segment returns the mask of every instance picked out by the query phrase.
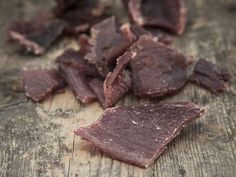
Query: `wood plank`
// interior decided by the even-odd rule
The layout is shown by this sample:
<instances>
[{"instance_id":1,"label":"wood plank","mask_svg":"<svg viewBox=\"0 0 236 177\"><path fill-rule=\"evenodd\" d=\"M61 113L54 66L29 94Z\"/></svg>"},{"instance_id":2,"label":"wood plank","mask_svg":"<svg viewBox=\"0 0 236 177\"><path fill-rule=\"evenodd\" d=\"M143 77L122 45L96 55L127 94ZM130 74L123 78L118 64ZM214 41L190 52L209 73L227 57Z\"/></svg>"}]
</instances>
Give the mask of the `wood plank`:
<instances>
[{"instance_id":1,"label":"wood plank","mask_svg":"<svg viewBox=\"0 0 236 177\"><path fill-rule=\"evenodd\" d=\"M66 39L55 45L45 56L35 58L29 55L20 54L17 48L0 41L0 142L0 177L48 176L63 177L71 176L76 177L131 177L166 177L179 176L234 177L236 173L236 136L236 108L236 77L232 78L229 91L224 94L217 96L192 84L188 84L185 89L178 94L164 99L164 100L191 101L207 107L208 113L203 118L196 121L184 130L174 141L169 144L167 149L149 169L142 169L111 159L86 142L74 136L73 131L78 127L88 125L94 121L101 115L102 111L98 103L82 105L76 100L68 88L65 93L56 95L49 98L41 104L35 104L27 100L22 93L17 93L14 88L18 87L20 83L20 70L24 67L54 67L54 59L66 48L76 48L76 42ZM236 25L235 21L236 15L236 4L234 0L196 0L187 2L189 9L189 23L186 33L177 39L175 46L181 51L197 58L202 57L207 57L212 61L228 68L232 76L236 76ZM9 22L19 17L29 18L45 6L46 0L34 1L9 0L0 2L0 38L4 38L6 29ZM145 102L157 102L161 100L138 99L131 95L128 95L117 104L124 105L130 105ZM122 13L121 4L115 0L117 14Z\"/></svg>"}]
</instances>

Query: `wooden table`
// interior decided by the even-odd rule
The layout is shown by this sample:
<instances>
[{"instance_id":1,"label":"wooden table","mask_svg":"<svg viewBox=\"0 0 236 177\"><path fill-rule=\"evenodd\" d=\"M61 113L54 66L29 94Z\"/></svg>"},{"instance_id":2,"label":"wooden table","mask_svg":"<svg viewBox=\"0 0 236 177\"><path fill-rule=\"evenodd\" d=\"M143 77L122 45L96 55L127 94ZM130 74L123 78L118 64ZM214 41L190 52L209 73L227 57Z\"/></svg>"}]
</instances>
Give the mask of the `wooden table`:
<instances>
[{"instance_id":1,"label":"wooden table","mask_svg":"<svg viewBox=\"0 0 236 177\"><path fill-rule=\"evenodd\" d=\"M189 20L187 30L183 36L178 37L174 45L181 51L196 58L205 57L223 67L227 67L232 78L228 92L217 96L197 86L188 84L185 89L178 94L164 99L167 100L192 101L197 104L205 106L208 110L206 115L183 130L179 136L168 145L167 149L149 169L142 169L111 159L72 133L78 127L88 125L99 117L103 111L96 102L85 106L76 101L72 93L68 90L63 94L52 96L41 104L36 104L26 99L23 93L17 92L20 81L20 72L23 67L55 67L54 61L55 57L62 53L65 48L77 48L76 43L70 39L66 39L55 45L45 56L37 57L19 52L18 48L10 44L5 43L6 29L10 21L20 18L29 19L41 9L47 9L51 7L47 0L24 0L0 0L0 115L0 177L34 177L39 176L72 177L132 177L175 177L179 176L194 177L232 177L236 176L236 72L236 0L189 0L187 4L189 9ZM129 105L141 102L157 102L161 99L152 100L140 99L128 95L117 104L122 105ZM116 0L116 7L121 6Z\"/></svg>"}]
</instances>

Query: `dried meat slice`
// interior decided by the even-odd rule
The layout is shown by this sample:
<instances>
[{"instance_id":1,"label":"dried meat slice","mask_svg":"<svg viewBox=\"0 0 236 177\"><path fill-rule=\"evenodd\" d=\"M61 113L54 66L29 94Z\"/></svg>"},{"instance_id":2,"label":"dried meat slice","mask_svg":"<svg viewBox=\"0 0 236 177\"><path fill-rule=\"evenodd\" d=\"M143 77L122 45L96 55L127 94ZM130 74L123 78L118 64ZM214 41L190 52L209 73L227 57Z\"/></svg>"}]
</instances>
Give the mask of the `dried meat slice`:
<instances>
[{"instance_id":1,"label":"dried meat slice","mask_svg":"<svg viewBox=\"0 0 236 177\"><path fill-rule=\"evenodd\" d=\"M190 81L194 82L206 88L212 92L218 94L216 93L221 93L225 91L228 87L228 86L227 82L230 80L230 76L227 71L212 63L211 62L204 59L200 59L195 66L192 76L191 75Z\"/></svg>"},{"instance_id":2,"label":"dried meat slice","mask_svg":"<svg viewBox=\"0 0 236 177\"><path fill-rule=\"evenodd\" d=\"M104 94L103 81L100 79L94 78L96 79L92 79L89 83L89 86L90 88L96 96L97 98L97 99L102 107L105 108L105 98Z\"/></svg>"},{"instance_id":3,"label":"dried meat slice","mask_svg":"<svg viewBox=\"0 0 236 177\"><path fill-rule=\"evenodd\" d=\"M152 36L157 38L158 42L165 43L163 44L170 45L172 42L173 44L173 37L162 30L157 28L151 27L144 27L146 28L136 25L132 25L131 28L132 31L137 37L138 38L143 35L145 34L149 35L153 35Z\"/></svg>"},{"instance_id":4,"label":"dried meat slice","mask_svg":"<svg viewBox=\"0 0 236 177\"><path fill-rule=\"evenodd\" d=\"M186 22L186 8L184 4L183 0L129 0L128 5L129 12L134 22L142 26L153 26L160 27L164 29L166 29L177 34L182 34L185 28Z\"/></svg>"},{"instance_id":5,"label":"dried meat slice","mask_svg":"<svg viewBox=\"0 0 236 177\"><path fill-rule=\"evenodd\" d=\"M96 98L96 97L92 92L89 87L87 83L87 81L83 73L78 69L77 68L62 64L61 63L60 68L64 75L66 81L70 87L73 91L76 97L76 99L80 100L83 103L89 103L97 99Z\"/></svg>"},{"instance_id":6,"label":"dried meat slice","mask_svg":"<svg viewBox=\"0 0 236 177\"><path fill-rule=\"evenodd\" d=\"M109 73L106 78L104 82L104 88L105 102L105 106L106 108L111 107L131 88L132 84L131 74L126 70L124 70L125 68L129 63L133 55L133 53L131 52L126 52L126 53L117 59L117 64L113 72Z\"/></svg>"},{"instance_id":7,"label":"dried meat slice","mask_svg":"<svg viewBox=\"0 0 236 177\"><path fill-rule=\"evenodd\" d=\"M51 93L60 89L64 86L64 81L63 79L57 71L53 69L36 69L34 70L24 70L22 74L23 78L23 83L25 91L26 96L30 98L35 101L41 101L47 96L51 94Z\"/></svg>"},{"instance_id":8,"label":"dried meat slice","mask_svg":"<svg viewBox=\"0 0 236 177\"><path fill-rule=\"evenodd\" d=\"M163 103L155 105L149 105L147 104L135 106L126 106L116 107L105 110L100 119L89 126L77 129L75 134L90 142L107 154L116 159L141 167L146 168L152 164L165 149L167 144L173 140L180 132L183 128L194 120L204 115L205 109L198 106L190 102L179 102L177 103Z\"/></svg>"},{"instance_id":9,"label":"dried meat slice","mask_svg":"<svg viewBox=\"0 0 236 177\"><path fill-rule=\"evenodd\" d=\"M67 33L72 35L76 35L87 31L93 25L108 17L108 12L107 14L108 7L103 6L99 4L95 1L78 1L77 3L70 8L65 11L61 13L57 14L57 17L64 20L68 23Z\"/></svg>"},{"instance_id":10,"label":"dried meat slice","mask_svg":"<svg viewBox=\"0 0 236 177\"><path fill-rule=\"evenodd\" d=\"M136 40L136 36L132 33L127 24L123 26L122 26L119 31L118 26L115 17L113 16L92 27L91 30L91 38L89 41L91 45L91 48L89 53L85 56L88 60L96 65L98 69L101 76L104 77L108 74L110 70L108 65L111 64L116 63L116 58L123 54L128 47Z\"/></svg>"},{"instance_id":11,"label":"dried meat slice","mask_svg":"<svg viewBox=\"0 0 236 177\"><path fill-rule=\"evenodd\" d=\"M183 87L188 80L189 76L189 66L191 62L187 60L185 56L175 51L163 44L155 41L149 36L144 35L139 38L139 40L131 46L131 50L134 54L131 60L131 66L133 77L133 86L134 94L140 96L155 97L162 96L175 93Z\"/></svg>"},{"instance_id":12,"label":"dried meat slice","mask_svg":"<svg viewBox=\"0 0 236 177\"><path fill-rule=\"evenodd\" d=\"M66 28L66 24L62 21L56 19L47 21L47 20L44 21L40 20L38 21L34 19L32 21L28 22L19 23L15 23L14 27L11 28L9 32L9 38L13 41L15 41L25 48L28 51L32 52L36 55L40 55L44 53L62 34L65 28Z\"/></svg>"},{"instance_id":13,"label":"dried meat slice","mask_svg":"<svg viewBox=\"0 0 236 177\"><path fill-rule=\"evenodd\" d=\"M77 68L86 76L92 76L96 77L98 74L98 72L94 65L88 63L88 61L84 59L84 53L79 51L77 51L73 49L67 49L63 54L58 57L57 57L56 61L59 63L63 63L62 64Z\"/></svg>"}]
</instances>

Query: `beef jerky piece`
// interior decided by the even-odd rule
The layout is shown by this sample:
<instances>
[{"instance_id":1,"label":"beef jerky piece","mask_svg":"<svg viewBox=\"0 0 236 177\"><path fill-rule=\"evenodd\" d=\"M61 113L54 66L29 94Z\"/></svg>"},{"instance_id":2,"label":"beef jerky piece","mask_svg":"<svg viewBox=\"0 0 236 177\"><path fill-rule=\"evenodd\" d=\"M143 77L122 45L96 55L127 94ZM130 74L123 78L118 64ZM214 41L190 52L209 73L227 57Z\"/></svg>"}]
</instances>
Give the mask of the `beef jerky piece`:
<instances>
[{"instance_id":1,"label":"beef jerky piece","mask_svg":"<svg viewBox=\"0 0 236 177\"><path fill-rule=\"evenodd\" d=\"M200 59L195 66L194 71L190 79L190 81L194 82L206 88L212 92L218 94L216 93L220 93L226 91L227 87L228 87L227 82L229 81L230 77L230 76L226 70L221 68L214 64L204 59Z\"/></svg>"},{"instance_id":2,"label":"beef jerky piece","mask_svg":"<svg viewBox=\"0 0 236 177\"><path fill-rule=\"evenodd\" d=\"M131 0L128 3L129 11L133 21L142 26L155 26L163 28L168 30L177 34L182 34L185 28L186 18L186 9L183 0Z\"/></svg>"},{"instance_id":3,"label":"beef jerky piece","mask_svg":"<svg viewBox=\"0 0 236 177\"><path fill-rule=\"evenodd\" d=\"M23 83L25 91L26 96L30 98L35 101L39 101L43 100L46 96L50 95L51 93L60 89L64 86L64 82L63 78L59 75L57 71L52 69L38 69L34 70L27 70L23 71Z\"/></svg>"},{"instance_id":4,"label":"beef jerky piece","mask_svg":"<svg viewBox=\"0 0 236 177\"><path fill-rule=\"evenodd\" d=\"M56 2L56 6L54 10L56 14L59 14L71 7L75 4L76 4L76 0L55 0Z\"/></svg>"},{"instance_id":5,"label":"beef jerky piece","mask_svg":"<svg viewBox=\"0 0 236 177\"><path fill-rule=\"evenodd\" d=\"M59 63L60 63L73 67L77 68L86 76L92 76L96 77L98 74L97 70L94 65L88 63L88 61L84 59L84 53L79 51L77 51L73 49L68 49L61 55L55 60Z\"/></svg>"},{"instance_id":6,"label":"beef jerky piece","mask_svg":"<svg viewBox=\"0 0 236 177\"><path fill-rule=\"evenodd\" d=\"M152 35L152 36L157 38L158 42L165 43L163 44L170 45L172 42L173 44L173 37L168 34L162 30L158 29L159 28L146 27L144 28L140 26L136 25L132 25L131 28L132 32L138 37L139 37L145 34L148 35Z\"/></svg>"},{"instance_id":7,"label":"beef jerky piece","mask_svg":"<svg viewBox=\"0 0 236 177\"><path fill-rule=\"evenodd\" d=\"M104 94L103 81L100 79L95 79L97 78L93 79L89 82L89 86L93 92L96 96L100 104L104 109L105 107L105 98Z\"/></svg>"},{"instance_id":8,"label":"beef jerky piece","mask_svg":"<svg viewBox=\"0 0 236 177\"><path fill-rule=\"evenodd\" d=\"M108 74L104 82L104 86L105 104L105 108L110 107L114 105L131 87L132 83L130 73L127 71L123 69L128 65L133 54L132 52L126 52L125 54L118 58L116 67L115 68L112 72Z\"/></svg>"},{"instance_id":9,"label":"beef jerky piece","mask_svg":"<svg viewBox=\"0 0 236 177\"><path fill-rule=\"evenodd\" d=\"M139 38L139 40L131 46L131 50L134 54L131 60L131 66L133 77L133 84L134 94L140 96L156 97L174 93L181 89L187 81L189 77L189 73L188 67L190 63L185 57L185 56L171 49L164 44L153 41L151 37L146 35L144 35Z\"/></svg>"},{"instance_id":10,"label":"beef jerky piece","mask_svg":"<svg viewBox=\"0 0 236 177\"><path fill-rule=\"evenodd\" d=\"M127 24L123 26L122 26L119 31L116 22L115 17L111 17L96 25L92 27L91 32L91 38L89 41L92 46L91 47L90 51L86 56L86 60L87 58L90 62L95 63L98 69L101 76L104 77L109 73L109 69L108 65L116 63L115 62L117 57L118 57L124 53L126 49L127 48L136 40L136 36L132 33Z\"/></svg>"},{"instance_id":11,"label":"beef jerky piece","mask_svg":"<svg viewBox=\"0 0 236 177\"><path fill-rule=\"evenodd\" d=\"M34 21L24 23L20 26L21 28L13 30L11 30L9 34L11 39L15 41L21 45L29 51L32 51L35 55L39 55L44 53L53 43L54 42L60 37L66 26L67 25L63 22L58 20L54 20L47 22L44 23L40 22L40 24L36 25L31 25L23 27L23 25L25 25L33 23L37 23L37 21L33 20Z\"/></svg>"},{"instance_id":12,"label":"beef jerky piece","mask_svg":"<svg viewBox=\"0 0 236 177\"><path fill-rule=\"evenodd\" d=\"M80 70L74 67L69 66L62 64L61 63L60 68L64 75L65 79L69 86L73 91L76 97L76 99L80 100L83 103L89 103L95 100L96 100L96 96L93 94L88 85L84 75L83 74Z\"/></svg>"},{"instance_id":13,"label":"beef jerky piece","mask_svg":"<svg viewBox=\"0 0 236 177\"><path fill-rule=\"evenodd\" d=\"M84 56L88 53L90 47L91 47L89 43L90 36L89 38L89 36L85 34L81 34L77 39L77 42L80 48L81 49L79 49L81 54L82 52Z\"/></svg>"},{"instance_id":14,"label":"beef jerky piece","mask_svg":"<svg viewBox=\"0 0 236 177\"><path fill-rule=\"evenodd\" d=\"M66 30L68 34L75 35L79 34L80 33L88 31L89 28L93 25L99 22L105 18L108 17L108 14L106 13L107 7L101 5L97 5L97 3L86 3L86 1L83 2L85 3L80 2L76 3L78 4L76 5L64 12L59 14L58 15L59 18L64 20L69 24L67 30Z\"/></svg>"},{"instance_id":15,"label":"beef jerky piece","mask_svg":"<svg viewBox=\"0 0 236 177\"><path fill-rule=\"evenodd\" d=\"M205 109L189 102L184 102L182 103L165 103L154 105L149 105L147 104L135 106L124 106L112 108L105 110L99 120L89 126L76 130L75 134L90 142L107 154L116 159L141 167L146 168L151 165L166 148L166 145L174 139L180 132L183 128L194 120L204 115Z\"/></svg>"}]
</instances>

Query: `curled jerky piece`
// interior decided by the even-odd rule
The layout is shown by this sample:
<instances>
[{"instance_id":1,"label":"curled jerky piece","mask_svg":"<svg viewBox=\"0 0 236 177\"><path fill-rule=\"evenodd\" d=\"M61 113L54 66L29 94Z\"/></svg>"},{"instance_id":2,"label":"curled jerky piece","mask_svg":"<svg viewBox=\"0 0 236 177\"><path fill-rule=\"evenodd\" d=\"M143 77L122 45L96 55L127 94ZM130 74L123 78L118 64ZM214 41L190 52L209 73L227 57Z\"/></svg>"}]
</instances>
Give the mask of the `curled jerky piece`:
<instances>
[{"instance_id":1,"label":"curled jerky piece","mask_svg":"<svg viewBox=\"0 0 236 177\"><path fill-rule=\"evenodd\" d=\"M104 94L103 81L100 79L94 78L96 79L91 79L93 80L89 81L89 86L93 92L96 96L101 106L104 108L106 107L105 104L105 98Z\"/></svg>"},{"instance_id":2,"label":"curled jerky piece","mask_svg":"<svg viewBox=\"0 0 236 177\"><path fill-rule=\"evenodd\" d=\"M84 59L84 53L79 51L77 51L73 49L68 49L61 55L56 59L57 62L73 67L77 68L78 69L86 76L95 76L95 78L98 74L97 70L94 65L88 63L88 61Z\"/></svg>"},{"instance_id":3,"label":"curled jerky piece","mask_svg":"<svg viewBox=\"0 0 236 177\"><path fill-rule=\"evenodd\" d=\"M74 67L69 66L61 63L60 68L64 75L66 81L70 87L73 91L77 99L81 101L83 103L88 103L93 101L96 100L96 96L93 94L88 85L84 75L80 70Z\"/></svg>"},{"instance_id":4,"label":"curled jerky piece","mask_svg":"<svg viewBox=\"0 0 236 177\"><path fill-rule=\"evenodd\" d=\"M106 77L106 76L109 72L110 71L108 65L116 63L116 58L123 54L128 47L136 40L136 36L130 31L129 26L130 25L126 24L119 29L118 30L117 23L114 16L105 20L98 24L94 25L91 29L91 38L89 41L91 45L91 47L90 52L84 57L87 59L92 63L94 63L97 67L99 72L102 77Z\"/></svg>"},{"instance_id":5,"label":"curled jerky piece","mask_svg":"<svg viewBox=\"0 0 236 177\"><path fill-rule=\"evenodd\" d=\"M134 94L140 96L157 97L175 93L183 87L188 80L190 74L189 73L188 66L190 65L190 61L183 55L175 51L163 44L158 42L153 41L151 37L146 35L144 35L139 38L139 40L132 45L130 49L134 54L131 60L131 66L133 77L133 84Z\"/></svg>"},{"instance_id":6,"label":"curled jerky piece","mask_svg":"<svg viewBox=\"0 0 236 177\"><path fill-rule=\"evenodd\" d=\"M190 79L190 81L194 82L206 88L212 92L218 94L216 93L220 93L226 91L227 87L228 87L227 83L230 79L230 76L227 71L212 63L211 62L204 59L200 59L195 66L194 71Z\"/></svg>"},{"instance_id":7,"label":"curled jerky piece","mask_svg":"<svg viewBox=\"0 0 236 177\"><path fill-rule=\"evenodd\" d=\"M62 88L64 85L64 81L63 79L57 71L53 69L36 69L34 70L24 70L22 74L23 78L23 83L25 91L26 96L30 98L35 101L40 101L44 99L45 97L49 95L53 92L57 90Z\"/></svg>"},{"instance_id":8,"label":"curled jerky piece","mask_svg":"<svg viewBox=\"0 0 236 177\"><path fill-rule=\"evenodd\" d=\"M36 18L28 22L24 22L20 23L21 22L14 23L14 25L10 28L9 33L9 39L18 43L22 46L28 51L32 52L36 55L40 55L44 53L61 35L66 27L66 26L65 22L59 20L53 19L47 20L43 18L38 20Z\"/></svg>"},{"instance_id":9,"label":"curled jerky piece","mask_svg":"<svg viewBox=\"0 0 236 177\"><path fill-rule=\"evenodd\" d=\"M185 28L186 22L186 9L183 0L129 0L128 5L129 12L134 22L135 22L139 25L144 26L152 26L161 27L177 34L182 34Z\"/></svg>"},{"instance_id":10,"label":"curled jerky piece","mask_svg":"<svg viewBox=\"0 0 236 177\"><path fill-rule=\"evenodd\" d=\"M87 140L103 151L105 153L116 159L145 168L151 165L165 149L167 144L177 136L183 128L197 118L201 117L206 110L190 102L178 103L163 103L155 105L149 105L147 104L135 106L126 106L116 107L105 110L99 120L87 127L81 128L75 131L75 134L79 136L83 139Z\"/></svg>"},{"instance_id":11,"label":"curled jerky piece","mask_svg":"<svg viewBox=\"0 0 236 177\"><path fill-rule=\"evenodd\" d=\"M129 63L133 54L132 52L126 52L126 53L117 59L117 64L113 72L109 73L106 78L104 82L104 86L105 104L105 108L110 107L114 105L131 87L132 85L131 75L130 74L125 68Z\"/></svg>"}]
</instances>

